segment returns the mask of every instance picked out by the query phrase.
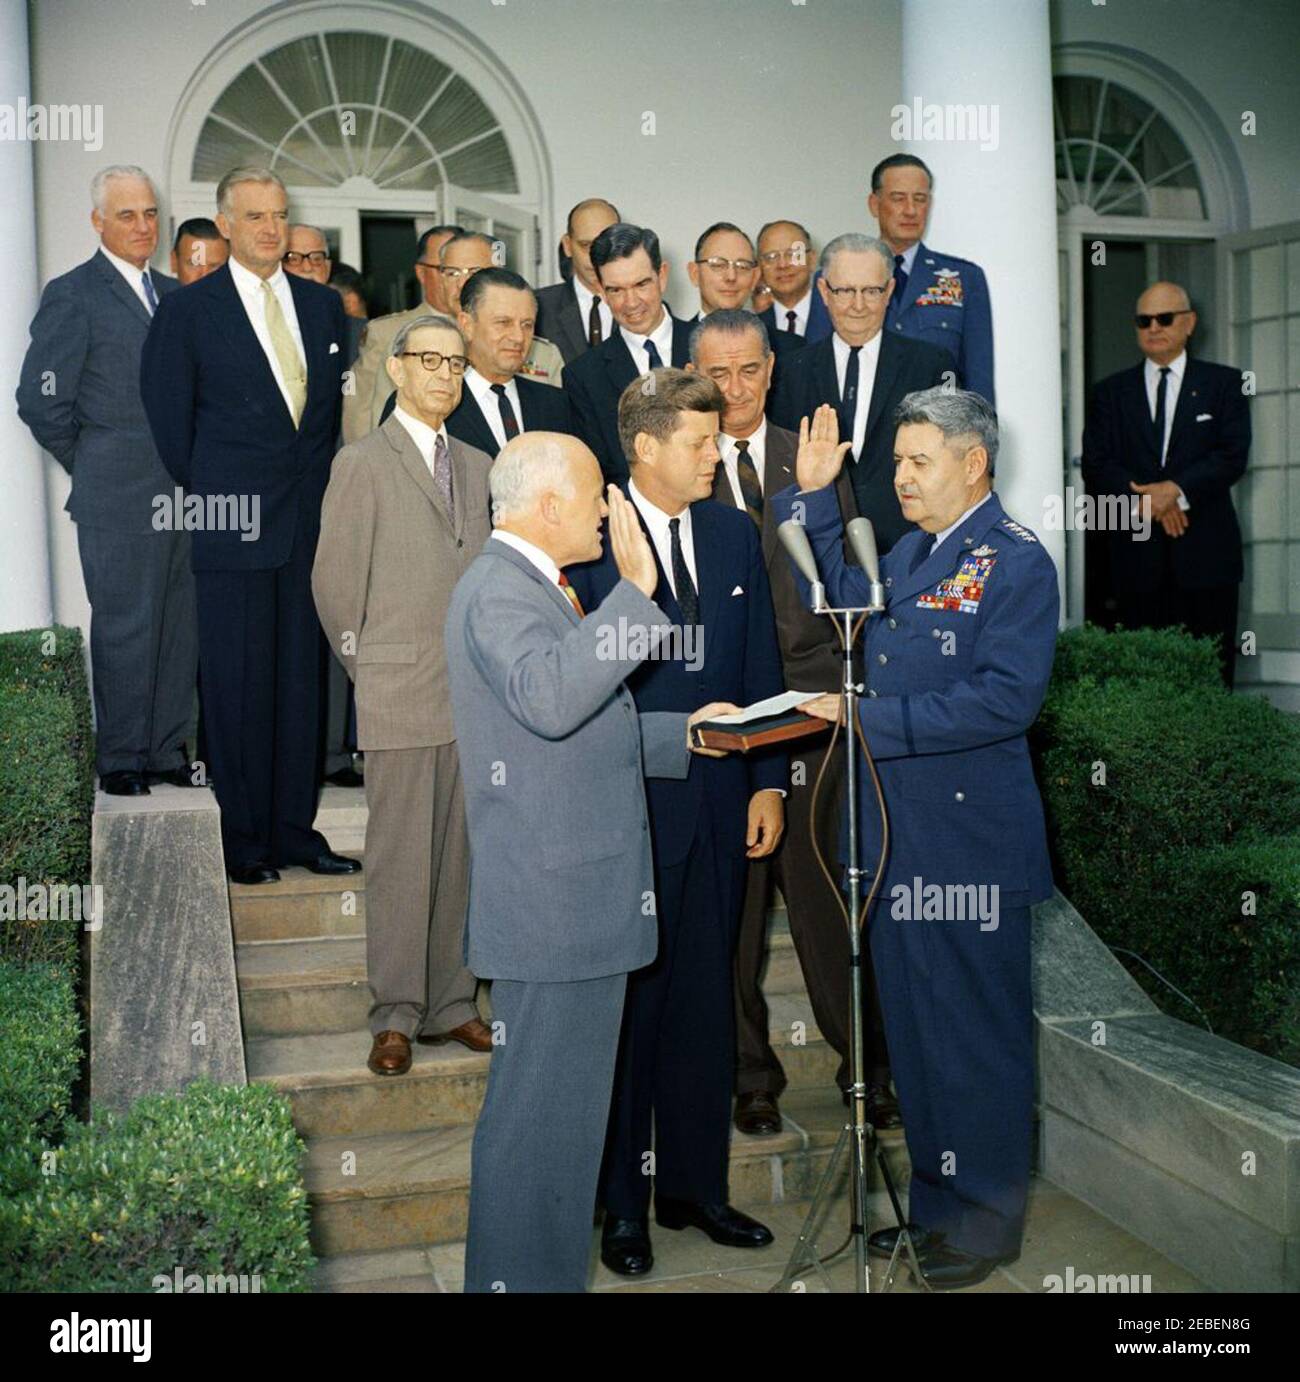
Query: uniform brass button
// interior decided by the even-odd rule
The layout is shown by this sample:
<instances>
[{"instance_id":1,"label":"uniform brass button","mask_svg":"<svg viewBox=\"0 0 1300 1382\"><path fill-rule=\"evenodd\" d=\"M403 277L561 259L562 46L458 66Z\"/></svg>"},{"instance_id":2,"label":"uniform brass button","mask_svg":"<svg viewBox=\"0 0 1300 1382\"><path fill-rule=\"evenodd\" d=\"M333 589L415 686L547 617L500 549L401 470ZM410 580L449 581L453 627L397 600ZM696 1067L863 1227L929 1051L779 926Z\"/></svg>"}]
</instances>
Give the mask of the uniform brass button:
<instances>
[{"instance_id":1,"label":"uniform brass button","mask_svg":"<svg viewBox=\"0 0 1300 1382\"><path fill-rule=\"evenodd\" d=\"M963 791L957 791L955 794L955 800L960 803L964 801L965 797Z\"/></svg>"},{"instance_id":2,"label":"uniform brass button","mask_svg":"<svg viewBox=\"0 0 1300 1382\"><path fill-rule=\"evenodd\" d=\"M892 587L892 577L887 577L884 584L888 587Z\"/></svg>"},{"instance_id":3,"label":"uniform brass button","mask_svg":"<svg viewBox=\"0 0 1300 1382\"><path fill-rule=\"evenodd\" d=\"M932 630L932 637L937 638L941 636L941 629L935 626Z\"/></svg>"},{"instance_id":4,"label":"uniform brass button","mask_svg":"<svg viewBox=\"0 0 1300 1382\"><path fill-rule=\"evenodd\" d=\"M890 617L888 621L888 625L891 631L897 629L897 623L896 618Z\"/></svg>"},{"instance_id":5,"label":"uniform brass button","mask_svg":"<svg viewBox=\"0 0 1300 1382\"><path fill-rule=\"evenodd\" d=\"M878 696L878 692L874 688L870 688L867 693L869 697L874 698Z\"/></svg>"},{"instance_id":6,"label":"uniform brass button","mask_svg":"<svg viewBox=\"0 0 1300 1382\"><path fill-rule=\"evenodd\" d=\"M878 661L881 665L885 665L888 661L888 656L881 652L878 656Z\"/></svg>"}]
</instances>

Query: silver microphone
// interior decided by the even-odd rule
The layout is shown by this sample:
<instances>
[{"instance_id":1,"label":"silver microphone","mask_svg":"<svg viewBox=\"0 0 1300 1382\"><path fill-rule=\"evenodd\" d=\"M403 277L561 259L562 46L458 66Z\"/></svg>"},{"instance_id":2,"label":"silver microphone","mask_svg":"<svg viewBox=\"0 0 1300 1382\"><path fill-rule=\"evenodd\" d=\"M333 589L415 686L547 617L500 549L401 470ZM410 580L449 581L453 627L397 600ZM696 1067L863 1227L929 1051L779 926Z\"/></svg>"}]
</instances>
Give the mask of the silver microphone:
<instances>
[{"instance_id":1,"label":"silver microphone","mask_svg":"<svg viewBox=\"0 0 1300 1382\"><path fill-rule=\"evenodd\" d=\"M855 557L867 576L869 584L869 606L873 609L883 609L885 605L885 593L880 577L878 552L873 527L869 519L860 516L850 521L846 528L846 534Z\"/></svg>"},{"instance_id":2,"label":"silver microphone","mask_svg":"<svg viewBox=\"0 0 1300 1382\"><path fill-rule=\"evenodd\" d=\"M820 610L825 604L824 588L820 580L814 556L803 525L789 518L778 526L778 536L784 548L810 586L812 593L811 606L813 610Z\"/></svg>"}]
</instances>

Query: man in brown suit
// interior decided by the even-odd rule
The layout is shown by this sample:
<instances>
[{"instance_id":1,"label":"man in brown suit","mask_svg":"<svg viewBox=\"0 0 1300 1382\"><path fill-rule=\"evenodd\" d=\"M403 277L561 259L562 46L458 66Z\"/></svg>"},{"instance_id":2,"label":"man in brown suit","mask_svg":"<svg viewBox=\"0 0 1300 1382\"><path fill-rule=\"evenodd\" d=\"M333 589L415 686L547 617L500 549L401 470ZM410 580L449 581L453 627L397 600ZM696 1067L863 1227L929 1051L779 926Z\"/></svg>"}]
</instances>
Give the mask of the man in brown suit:
<instances>
[{"instance_id":1,"label":"man in brown suit","mask_svg":"<svg viewBox=\"0 0 1300 1382\"><path fill-rule=\"evenodd\" d=\"M744 1133L776 1134L782 1127L777 1099L786 1080L769 1038L768 1012L761 985L767 942L767 918L774 884L779 886L786 903L790 928L819 1029L842 1060L836 1080L843 1091L849 1083L849 943L837 896L817 862L809 811L814 787L826 756L826 741L816 740L792 754L786 835L774 856L750 862L737 949L736 980L737 1065L735 1125ZM839 643L830 620L811 613L799 598L789 560L777 537L777 524L766 499L794 482L799 436L768 421L764 415L775 357L760 317L741 309L709 312L691 334L689 367L713 379L725 397L713 498L747 510L759 529L771 587L786 686L794 690L839 689L843 679ZM880 1005L868 962L865 985L868 1116L879 1131L901 1127L890 1079ZM827 768L818 803L816 841L833 875L837 869L839 812L842 795L842 754L838 747ZM858 515L847 482L838 489L846 520Z\"/></svg>"},{"instance_id":2,"label":"man in brown suit","mask_svg":"<svg viewBox=\"0 0 1300 1382\"><path fill-rule=\"evenodd\" d=\"M448 318L426 313L405 324L395 337L385 371L397 392L397 406L382 427L337 454L325 498L312 586L321 624L355 684L359 748L366 753L367 969L372 994L370 1070L382 1075L403 1075L411 1065L411 1038L433 1044L455 1039L473 1050L491 1050L491 1035L475 1007L476 980L463 963L462 941L468 896L468 850L461 778L452 722L442 630L454 585L489 536L488 455L447 436L443 421L459 401L467 361L459 328Z\"/></svg>"}]
</instances>

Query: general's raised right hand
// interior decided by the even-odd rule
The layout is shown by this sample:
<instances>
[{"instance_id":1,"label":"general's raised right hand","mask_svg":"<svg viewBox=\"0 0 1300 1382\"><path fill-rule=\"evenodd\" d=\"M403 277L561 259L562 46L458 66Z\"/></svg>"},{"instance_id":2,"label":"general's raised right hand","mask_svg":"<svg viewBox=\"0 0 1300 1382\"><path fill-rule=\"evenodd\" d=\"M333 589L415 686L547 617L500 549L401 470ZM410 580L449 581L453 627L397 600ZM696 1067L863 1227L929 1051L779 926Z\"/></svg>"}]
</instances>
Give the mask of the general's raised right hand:
<instances>
[{"instance_id":1,"label":"general's raised right hand","mask_svg":"<svg viewBox=\"0 0 1300 1382\"><path fill-rule=\"evenodd\" d=\"M653 552L641 526L633 504L626 498L616 485L610 484L607 488L610 544L619 574L638 588L648 598L652 598L658 583L658 571Z\"/></svg>"},{"instance_id":2,"label":"general's raised right hand","mask_svg":"<svg viewBox=\"0 0 1300 1382\"><path fill-rule=\"evenodd\" d=\"M830 404L821 404L811 418L801 418L796 466L796 473L800 491L810 491L820 489L832 483L840 472L844 458L851 446L851 440L840 443L839 438L839 420L835 409Z\"/></svg>"}]
</instances>

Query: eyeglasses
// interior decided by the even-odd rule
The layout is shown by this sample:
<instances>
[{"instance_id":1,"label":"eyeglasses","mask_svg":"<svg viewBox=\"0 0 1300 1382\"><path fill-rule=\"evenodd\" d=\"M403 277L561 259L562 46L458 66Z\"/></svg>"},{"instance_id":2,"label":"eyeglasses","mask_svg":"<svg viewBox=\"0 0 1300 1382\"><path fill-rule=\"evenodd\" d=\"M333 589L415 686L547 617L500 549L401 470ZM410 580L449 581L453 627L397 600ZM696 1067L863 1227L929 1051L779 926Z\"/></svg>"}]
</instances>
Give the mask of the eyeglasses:
<instances>
[{"instance_id":1,"label":"eyeglasses","mask_svg":"<svg viewBox=\"0 0 1300 1382\"><path fill-rule=\"evenodd\" d=\"M482 266L477 266L465 268L459 267L449 267L439 266L439 272L445 276L455 280L468 277L479 271Z\"/></svg>"},{"instance_id":2,"label":"eyeglasses","mask_svg":"<svg viewBox=\"0 0 1300 1382\"><path fill-rule=\"evenodd\" d=\"M403 351L400 356L419 358L424 368L431 373L437 373L445 361L448 364L453 375L464 375L469 363L468 358L463 355L444 355L435 351L414 352L410 351Z\"/></svg>"},{"instance_id":3,"label":"eyeglasses","mask_svg":"<svg viewBox=\"0 0 1300 1382\"><path fill-rule=\"evenodd\" d=\"M698 265L706 265L716 272L724 272L733 268L737 273L747 273L759 267L756 260L744 258L733 260L718 256L696 261Z\"/></svg>"},{"instance_id":4,"label":"eyeglasses","mask_svg":"<svg viewBox=\"0 0 1300 1382\"><path fill-rule=\"evenodd\" d=\"M289 251L284 254L282 261L285 265L296 266L304 262L317 267L329 259L329 251L314 251L303 253Z\"/></svg>"},{"instance_id":5,"label":"eyeglasses","mask_svg":"<svg viewBox=\"0 0 1300 1382\"><path fill-rule=\"evenodd\" d=\"M771 265L779 263L790 263L802 266L807 263L807 248L801 244L782 250L773 250L761 253L759 257L764 264Z\"/></svg>"},{"instance_id":6,"label":"eyeglasses","mask_svg":"<svg viewBox=\"0 0 1300 1382\"><path fill-rule=\"evenodd\" d=\"M1189 312L1193 309L1180 309L1176 311L1170 311L1152 314L1135 314L1134 321L1139 329L1146 330L1154 323L1162 327L1167 327L1171 325L1176 317Z\"/></svg>"},{"instance_id":7,"label":"eyeglasses","mask_svg":"<svg viewBox=\"0 0 1300 1382\"><path fill-rule=\"evenodd\" d=\"M837 301L843 304L853 301L860 295L865 302L873 303L878 302L884 295L890 285L858 287L833 287L827 283L827 291L833 295Z\"/></svg>"}]
</instances>

